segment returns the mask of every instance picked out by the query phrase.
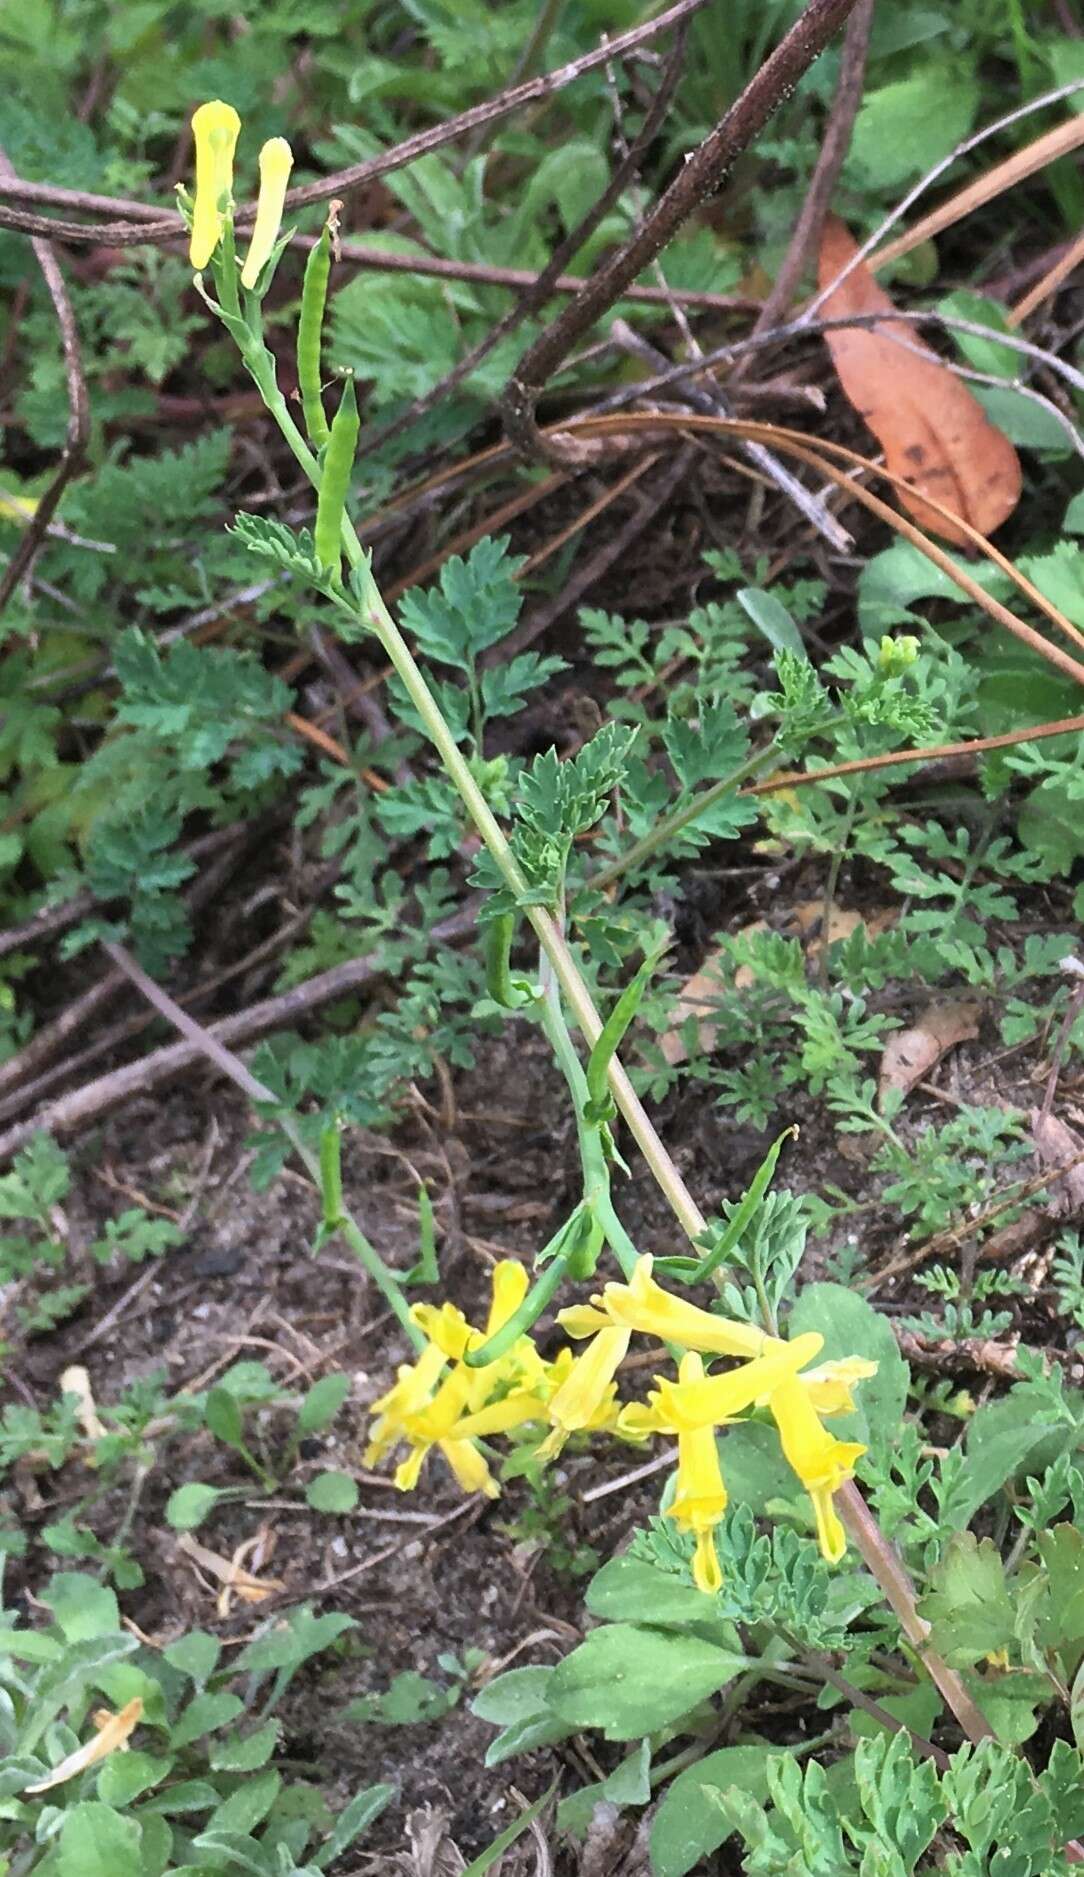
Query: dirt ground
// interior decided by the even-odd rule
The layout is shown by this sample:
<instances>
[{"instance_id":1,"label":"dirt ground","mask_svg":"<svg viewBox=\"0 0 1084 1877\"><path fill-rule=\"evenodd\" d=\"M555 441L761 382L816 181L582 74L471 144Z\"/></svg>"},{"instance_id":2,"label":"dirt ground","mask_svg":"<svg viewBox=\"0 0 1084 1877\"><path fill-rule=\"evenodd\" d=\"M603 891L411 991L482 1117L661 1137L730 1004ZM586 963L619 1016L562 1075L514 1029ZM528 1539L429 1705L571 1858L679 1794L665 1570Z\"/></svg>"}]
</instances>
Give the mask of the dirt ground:
<instances>
[{"instance_id":1,"label":"dirt ground","mask_svg":"<svg viewBox=\"0 0 1084 1877\"><path fill-rule=\"evenodd\" d=\"M400 1793L359 1854L358 1870L393 1870L413 1831L418 1858L443 1843L432 1871L459 1869L447 1839L469 1860L515 1815L515 1794L533 1798L560 1772L564 1793L608 1770L575 1741L487 1771L482 1760L493 1730L461 1705L437 1721L394 1727L337 1719L356 1697L380 1692L404 1669L444 1682L437 1655L482 1650L475 1683L500 1667L557 1660L580 1635L584 1573L567 1554L586 1546L601 1562L655 1509L661 1477L627 1481L643 1462L615 1444L608 1454L567 1452L552 1478L569 1503L559 1527L567 1555L556 1556L538 1527L529 1487L514 1481L498 1502L464 1502L439 1459L430 1459L419 1490L407 1500L362 1464L366 1411L410 1352L365 1272L340 1245L309 1253L319 1211L314 1189L293 1171L261 1194L249 1187L249 1124L234 1093L204 1077L174 1088L165 1099L127 1108L74 1148L75 1182L67 1209L75 1243L88 1243L103 1219L132 1201L192 1213L184 1246L137 1270L95 1270L92 1295L60 1332L28 1341L7 1378L6 1397L48 1404L68 1363L85 1364L96 1396L106 1402L137 1377L164 1375L169 1392L206 1386L235 1360L257 1358L291 1392L340 1369L352 1376L352 1393L329 1434L308 1442L280 1491L262 1492L230 1451L204 1433L166 1442L142 1489L133 1540L147 1583L123 1596L124 1612L158 1645L196 1624L236 1644L253 1632L252 1609L217 1616L214 1588L194 1570L163 1517L168 1494L187 1479L251 1489L219 1507L198 1538L224 1556L261 1533L264 1570L287 1587L258 1613L303 1600L357 1619L343 1655L316 1663L295 1678L285 1705L292 1768L316 1778L333 1804L376 1779L394 1781ZM419 1108L388 1141L351 1135L345 1157L346 1199L382 1254L402 1267L417 1251L417 1178L429 1177L434 1190L444 1292L476 1315L484 1311L490 1265L501 1255L530 1257L567 1209L575 1173L575 1142L562 1089L542 1038L513 1023L445 1093L445 1113ZM692 1188L708 1210L746 1185L763 1152L763 1137L731 1126L693 1091L666 1104L662 1127ZM86 1495L86 1471L73 1463L58 1474L17 1471L4 1508L33 1534ZM620 1191L621 1210L641 1250L673 1250L673 1225L650 1179L638 1168ZM825 1119L811 1106L787 1183L826 1177L854 1181ZM329 1467L352 1474L361 1491L355 1514L318 1517L303 1501L306 1479ZM120 1489L99 1501L90 1522L111 1537L127 1505ZM639 1852L599 1846L600 1870L640 1869ZM39 1583L48 1554L33 1542L14 1588ZM268 1454L275 1454L275 1409L263 1429Z\"/></svg>"},{"instance_id":2,"label":"dirt ground","mask_svg":"<svg viewBox=\"0 0 1084 1877\"><path fill-rule=\"evenodd\" d=\"M465 1502L438 1458L429 1462L419 1490L407 1499L361 1463L367 1410L410 1351L363 1269L337 1244L310 1256L319 1209L314 1189L292 1171L263 1194L249 1187L249 1123L231 1090L196 1078L156 1102L130 1106L75 1146L68 1217L75 1243L89 1243L105 1219L132 1202L195 1212L183 1246L136 1271L91 1268L92 1294L61 1331L28 1341L6 1378L5 1398L49 1404L69 1363L82 1363L103 1403L135 1379L161 1375L169 1392L206 1387L235 1360L258 1359L291 1392L340 1369L352 1376L352 1394L329 1434L307 1442L282 1491L263 1493L231 1452L206 1433L166 1441L142 1489L132 1543L147 1576L143 1587L123 1594L124 1612L158 1645L196 1624L238 1644L253 1632L251 1609L218 1618L213 1587L194 1570L163 1517L170 1491L188 1479L252 1490L219 1508L197 1536L224 1556L262 1531L267 1571L287 1587L258 1613L304 1599L358 1621L344 1657L297 1676L284 1707L293 1764L308 1766L333 1802L375 1779L394 1780L401 1795L365 1844L377 1869L404 1846L406 1816L433 1807L468 1860L510 1821L513 1790L532 1798L561 1770L565 1792L600 1775L595 1759L574 1743L487 1771L482 1760L493 1730L460 1704L449 1717L398 1728L335 1719L356 1696L380 1692L404 1669L443 1681L439 1653L485 1652L476 1680L504 1665L555 1661L579 1638L585 1565L613 1554L656 1507L661 1478L625 1482L643 1461L615 1444L606 1456L568 1451L551 1478L568 1502L559 1536L576 1558L554 1557L537 1530L529 1487L514 1481L498 1502ZM490 1266L501 1255L531 1256L568 1207L576 1146L562 1089L542 1038L513 1024L453 1086L453 1113L405 1118L392 1142L351 1136L345 1157L346 1199L384 1256L403 1266L417 1251L416 1175L434 1177L443 1292L475 1314L484 1312ZM763 1153L762 1137L728 1125L693 1094L670 1104L667 1132L684 1172L708 1208L745 1185ZM60 1473L18 1471L0 1506L33 1535L86 1496L86 1470L72 1463ZM621 1191L621 1208L642 1250L673 1250L673 1224L650 1179L638 1170ZM328 1467L351 1473L361 1487L358 1509L348 1517L316 1516L303 1502L306 1479ZM121 1489L100 1499L89 1520L104 1539L114 1535L128 1498ZM12 1583L16 1593L39 1582L49 1553L33 1541ZM267 1411L266 1451L274 1451L274 1409Z\"/></svg>"}]
</instances>

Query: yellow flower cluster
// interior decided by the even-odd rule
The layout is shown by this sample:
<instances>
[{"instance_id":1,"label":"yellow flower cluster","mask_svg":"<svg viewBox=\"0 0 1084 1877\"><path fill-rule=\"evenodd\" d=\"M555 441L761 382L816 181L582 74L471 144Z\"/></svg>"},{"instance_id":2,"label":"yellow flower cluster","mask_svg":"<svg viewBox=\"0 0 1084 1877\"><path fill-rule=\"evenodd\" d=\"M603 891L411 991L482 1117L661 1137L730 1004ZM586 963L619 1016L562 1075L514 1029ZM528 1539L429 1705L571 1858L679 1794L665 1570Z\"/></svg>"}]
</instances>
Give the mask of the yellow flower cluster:
<instances>
[{"instance_id":1,"label":"yellow flower cluster","mask_svg":"<svg viewBox=\"0 0 1084 1877\"><path fill-rule=\"evenodd\" d=\"M365 1456L366 1465L377 1465L390 1450L406 1442L409 1451L396 1470L395 1481L400 1490L412 1490L431 1449L437 1446L463 1490L497 1497L500 1491L476 1442L528 1423L547 1423L575 1366L571 1350L565 1349L554 1362L545 1362L528 1336L520 1336L503 1356L481 1368L470 1368L463 1358L503 1328L523 1301L529 1277L523 1265L511 1260L498 1263L493 1271L491 1304L484 1332L473 1328L454 1304L416 1305L410 1313L428 1340L416 1364L401 1366L395 1386L374 1405L375 1424ZM599 1389L587 1419L574 1421L575 1427L617 1428L616 1386Z\"/></svg>"},{"instance_id":2,"label":"yellow flower cluster","mask_svg":"<svg viewBox=\"0 0 1084 1877\"><path fill-rule=\"evenodd\" d=\"M192 121L195 150L196 183L191 226L190 259L197 272L207 266L222 239L232 207L233 161L241 121L234 107L216 99L197 108ZM260 185L255 223L240 281L248 289L254 289L278 237L293 158L290 145L281 137L266 141L259 154Z\"/></svg>"},{"instance_id":3,"label":"yellow flower cluster","mask_svg":"<svg viewBox=\"0 0 1084 1877\"><path fill-rule=\"evenodd\" d=\"M767 1408L777 1427L784 1456L812 1500L821 1551L830 1562L840 1561L846 1538L832 1500L865 1448L838 1439L824 1428L822 1418L851 1410L853 1384L876 1373L876 1364L857 1357L807 1368L823 1348L823 1337L812 1331L785 1342L747 1323L723 1319L660 1287L652 1277L652 1259L642 1257L628 1283L609 1282L589 1303L561 1311L558 1320L571 1338L587 1344L577 1357L567 1348L552 1362L543 1361L528 1335L520 1336L505 1354L483 1368L470 1367L463 1358L509 1322L527 1292L527 1272L511 1260L494 1270L492 1303L485 1332L474 1331L455 1306L416 1306L411 1315L428 1338L416 1363L400 1368L395 1386L374 1405L375 1425L365 1461L371 1466L404 1441L410 1449L394 1475L401 1490L415 1486L429 1449L438 1446L463 1489L497 1496L499 1489L476 1442L530 1423L550 1429L537 1450L544 1459L554 1456L573 1432L603 1429L637 1442L660 1432L678 1437L678 1462L674 1496L666 1515L695 1536L694 1581L705 1593L717 1591L722 1581L713 1535L727 1504L715 1433L753 1408ZM634 1332L683 1348L676 1380L658 1376L646 1403L618 1404L615 1378ZM705 1372L703 1356L738 1358L740 1366L720 1372Z\"/></svg>"}]
</instances>

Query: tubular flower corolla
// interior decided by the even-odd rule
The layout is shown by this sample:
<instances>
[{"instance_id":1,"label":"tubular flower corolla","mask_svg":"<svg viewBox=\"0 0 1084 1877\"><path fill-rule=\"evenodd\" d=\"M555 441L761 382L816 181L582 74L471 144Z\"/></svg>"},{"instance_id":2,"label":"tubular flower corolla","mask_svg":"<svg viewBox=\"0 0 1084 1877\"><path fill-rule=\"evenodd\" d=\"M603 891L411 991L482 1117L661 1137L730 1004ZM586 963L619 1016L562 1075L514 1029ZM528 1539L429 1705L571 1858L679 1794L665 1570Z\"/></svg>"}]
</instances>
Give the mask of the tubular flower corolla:
<instances>
[{"instance_id":1,"label":"tubular flower corolla","mask_svg":"<svg viewBox=\"0 0 1084 1877\"><path fill-rule=\"evenodd\" d=\"M190 243L190 258L193 268L200 272L208 264L222 236L232 191L233 159L241 121L233 107L219 100L202 104L194 113L192 127L195 145L196 180Z\"/></svg>"},{"instance_id":2,"label":"tubular flower corolla","mask_svg":"<svg viewBox=\"0 0 1084 1877\"><path fill-rule=\"evenodd\" d=\"M478 1347L510 1318L526 1293L528 1278L523 1266L509 1259L494 1267L491 1305L485 1331L474 1330L455 1306L417 1305L411 1315L429 1340L415 1363L400 1368L395 1386L372 1406L376 1420L365 1456L366 1465L376 1464L391 1449L405 1441L410 1449L394 1475L399 1490L410 1490L416 1485L429 1451L437 1446L463 1490L497 1496L500 1490L474 1441L530 1421L544 1421L547 1368L528 1338L519 1338L504 1356L483 1368L468 1368L462 1359L469 1348Z\"/></svg>"},{"instance_id":3,"label":"tubular flower corolla","mask_svg":"<svg viewBox=\"0 0 1084 1877\"><path fill-rule=\"evenodd\" d=\"M673 1494L665 1515L694 1536L693 1581L708 1594L723 1582L714 1535L728 1503L716 1433L754 1410L768 1410L777 1427L784 1456L811 1498L821 1552L833 1564L843 1556L846 1537L832 1500L865 1448L827 1433L821 1417L852 1411L854 1385L876 1373L876 1364L856 1356L812 1366L824 1346L815 1330L785 1340L745 1322L723 1318L663 1289L652 1276L652 1259L642 1257L626 1283L609 1282L589 1302L559 1311L558 1321L572 1340L586 1345L576 1353L568 1346L552 1361L544 1361L526 1334L486 1368L468 1368L464 1358L509 1321L527 1294L527 1272L513 1261L496 1266L487 1329L476 1332L453 1304L416 1306L412 1314L428 1341L417 1362L400 1370L395 1386L375 1405L376 1421L367 1457L370 1462L403 1440L410 1450L396 1472L396 1483L405 1490L416 1483L428 1451L437 1445L465 1490L498 1493L477 1442L531 1423L549 1424L550 1431L536 1451L543 1460L558 1454L571 1434L605 1429L636 1442L660 1433L678 1437L678 1462ZM618 1403L616 1377L635 1332L683 1349L676 1379L659 1376L646 1402ZM703 1357L734 1358L734 1365L707 1372Z\"/></svg>"},{"instance_id":4,"label":"tubular flower corolla","mask_svg":"<svg viewBox=\"0 0 1084 1877\"><path fill-rule=\"evenodd\" d=\"M242 285L247 289L255 288L260 275L275 246L281 226L286 190L294 158L289 143L277 136L264 144L259 155L260 184L255 222L248 252L241 274Z\"/></svg>"},{"instance_id":5,"label":"tubular flower corolla","mask_svg":"<svg viewBox=\"0 0 1084 1877\"><path fill-rule=\"evenodd\" d=\"M770 1394L768 1404L779 1431L783 1454L812 1500L821 1552L832 1563L840 1562L846 1547L844 1528L834 1508L833 1495L851 1476L855 1463L867 1449L860 1443L841 1441L824 1429L809 1390L800 1379L792 1377L781 1382Z\"/></svg>"}]
</instances>

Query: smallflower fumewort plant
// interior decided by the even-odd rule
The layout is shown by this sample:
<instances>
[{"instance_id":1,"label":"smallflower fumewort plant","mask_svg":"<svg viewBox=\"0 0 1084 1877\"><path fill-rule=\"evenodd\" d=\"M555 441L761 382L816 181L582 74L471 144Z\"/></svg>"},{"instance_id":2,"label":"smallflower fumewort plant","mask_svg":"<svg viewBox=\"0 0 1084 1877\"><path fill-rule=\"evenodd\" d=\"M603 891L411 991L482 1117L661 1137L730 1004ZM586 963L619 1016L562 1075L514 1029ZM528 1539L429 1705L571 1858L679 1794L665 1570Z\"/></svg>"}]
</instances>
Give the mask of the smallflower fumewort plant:
<instances>
[{"instance_id":1,"label":"smallflower fumewort plant","mask_svg":"<svg viewBox=\"0 0 1084 1877\"><path fill-rule=\"evenodd\" d=\"M324 317L334 253L333 215L311 248L304 271L297 334L298 401L286 401L263 330L262 303L290 241L290 146L273 137L261 151L259 197L247 255L239 263L234 240L233 161L240 125L233 107L215 100L195 112L195 195L179 191L199 293L238 346L242 361L316 497L313 527L295 531L262 515L238 514L233 532L246 547L320 596L325 624L347 642L368 641L390 665L417 727L430 741L481 847L473 881L481 890L489 1004L541 1029L567 1087L576 1129L581 1191L569 1215L536 1255L534 1275L511 1259L496 1265L485 1328L472 1326L454 1303L410 1306L403 1277L386 1264L342 1203L340 1113L319 1116L320 1159L304 1151L320 1183L324 1212L317 1243L341 1233L374 1279L415 1353L375 1408L367 1460L397 1454L396 1484L411 1490L435 1448L463 1490L496 1496L494 1441L513 1434L517 1460L544 1466L570 1439L603 1436L640 1444L658 1435L677 1439L677 1469L664 1494L661 1531L672 1536L679 1570L693 1572L688 1594L708 1612L727 1596L747 1595L749 1564L724 1583L719 1538L754 1529L728 1508L718 1438L729 1430L766 1432L809 1500L822 1560L838 1564L849 1533L922 1668L971 1740L990 1731L956 1671L932 1648L909 1576L852 1481L865 1443L832 1434L824 1420L855 1410L854 1387L878 1374L868 1349L818 1363L832 1319L802 1320L804 1292L789 1336L778 1333L801 1254L768 1267L753 1246L764 1223L763 1247L792 1200L768 1192L784 1138L775 1141L745 1196L709 1227L624 1072L617 1053L670 939L665 927L645 939L643 963L601 1017L566 932L566 868L576 840L599 821L629 767L632 732L612 722L565 761L549 750L528 765L490 761L449 722L442 700L384 599L349 510L360 423L354 383L324 361ZM625 1170L615 1129L622 1121L690 1244L685 1253L655 1260L641 1256L619 1217L612 1180ZM621 1399L618 1384L634 1335L657 1343L661 1371L645 1400ZM774 657L781 690L764 700L769 711L809 720L807 669L783 651ZM703 1676L732 1671L737 1656L692 1639L695 1661L682 1659L675 1714L687 1709ZM562 1286L591 1280L603 1255L614 1259L623 1280L602 1281L589 1302L560 1302ZM531 1331L553 1303L569 1344L544 1357ZM697 1304L657 1279L683 1287L725 1284L730 1318ZM702 724L724 730L730 702L716 695L698 700ZM737 786L771 753L769 746L704 795ZM512 947L533 941L534 970L513 971ZM336 377L344 382L330 423L323 399ZM601 1631L582 1646L603 1656L612 1645ZM728 1280L740 1268L754 1279L744 1292ZM645 1666L636 1685L646 1699L653 1673ZM301 1130L288 1118L281 1123L303 1148Z\"/></svg>"}]
</instances>

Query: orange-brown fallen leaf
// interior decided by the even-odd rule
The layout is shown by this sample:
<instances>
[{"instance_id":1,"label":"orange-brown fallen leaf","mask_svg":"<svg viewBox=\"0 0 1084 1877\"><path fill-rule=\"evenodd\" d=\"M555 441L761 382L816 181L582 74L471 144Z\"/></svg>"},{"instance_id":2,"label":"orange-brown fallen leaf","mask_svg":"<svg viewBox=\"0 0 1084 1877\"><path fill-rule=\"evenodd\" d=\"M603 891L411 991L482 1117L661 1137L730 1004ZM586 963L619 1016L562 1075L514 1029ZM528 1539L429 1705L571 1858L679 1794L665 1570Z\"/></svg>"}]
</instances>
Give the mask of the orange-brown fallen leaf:
<instances>
[{"instance_id":1,"label":"orange-brown fallen leaf","mask_svg":"<svg viewBox=\"0 0 1084 1877\"><path fill-rule=\"evenodd\" d=\"M841 386L882 446L888 470L906 481L916 494L897 490L899 500L925 529L958 546L970 546L967 537L920 499L925 493L985 535L991 533L1012 513L1020 497L1022 482L1020 463L1013 445L991 422L964 382L921 340L914 325L890 318L871 328L837 328L824 333ZM820 311L825 320L894 312L893 303L865 264L860 262L825 300ZM831 216L826 222L819 255L819 286L828 287L856 253L856 243L840 219Z\"/></svg>"},{"instance_id":2,"label":"orange-brown fallen leaf","mask_svg":"<svg viewBox=\"0 0 1084 1877\"><path fill-rule=\"evenodd\" d=\"M882 1105L888 1091L898 1090L905 1094L926 1077L946 1052L961 1042L974 1039L978 1033L980 1006L974 1001L952 1000L929 1005L911 1026L890 1036L883 1051L878 1080L878 1097Z\"/></svg>"}]
</instances>

